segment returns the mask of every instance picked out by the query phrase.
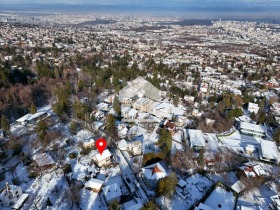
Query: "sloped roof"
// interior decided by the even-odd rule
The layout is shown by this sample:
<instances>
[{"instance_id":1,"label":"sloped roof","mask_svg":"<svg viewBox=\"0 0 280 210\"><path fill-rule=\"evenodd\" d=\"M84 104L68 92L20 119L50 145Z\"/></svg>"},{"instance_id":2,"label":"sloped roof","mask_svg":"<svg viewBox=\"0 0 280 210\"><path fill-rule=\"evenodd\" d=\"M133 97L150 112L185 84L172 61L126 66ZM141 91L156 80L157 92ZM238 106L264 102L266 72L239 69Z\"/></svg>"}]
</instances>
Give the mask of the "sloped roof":
<instances>
[{"instance_id":1,"label":"sloped roof","mask_svg":"<svg viewBox=\"0 0 280 210\"><path fill-rule=\"evenodd\" d=\"M142 171L146 178L149 179L153 180L157 180L161 178L163 178L168 175L167 174L165 170L161 165L160 163L157 163L150 165L144 168L142 168Z\"/></svg>"},{"instance_id":2,"label":"sloped roof","mask_svg":"<svg viewBox=\"0 0 280 210\"><path fill-rule=\"evenodd\" d=\"M88 188L97 189L99 190L102 186L104 182L104 181L97 179L91 178L93 179L91 179L85 183L85 187Z\"/></svg>"},{"instance_id":3,"label":"sloped roof","mask_svg":"<svg viewBox=\"0 0 280 210\"><path fill-rule=\"evenodd\" d=\"M160 101L161 97L160 90L154 86L142 77L139 76L139 77L132 81L126 86L122 89L120 90L119 95L120 101L121 101L126 98L132 98L140 94L145 96L156 101Z\"/></svg>"},{"instance_id":4,"label":"sloped roof","mask_svg":"<svg viewBox=\"0 0 280 210\"><path fill-rule=\"evenodd\" d=\"M111 154L109 150L107 149L103 151L102 156L98 151L98 154L97 152L93 158L97 160L98 162L102 162L101 161L110 157L111 157Z\"/></svg>"},{"instance_id":5,"label":"sloped roof","mask_svg":"<svg viewBox=\"0 0 280 210\"><path fill-rule=\"evenodd\" d=\"M107 201L110 201L121 196L122 194L121 190L118 184L116 183L113 184L108 186L107 186L103 188L102 189L104 193L105 197Z\"/></svg>"}]
</instances>

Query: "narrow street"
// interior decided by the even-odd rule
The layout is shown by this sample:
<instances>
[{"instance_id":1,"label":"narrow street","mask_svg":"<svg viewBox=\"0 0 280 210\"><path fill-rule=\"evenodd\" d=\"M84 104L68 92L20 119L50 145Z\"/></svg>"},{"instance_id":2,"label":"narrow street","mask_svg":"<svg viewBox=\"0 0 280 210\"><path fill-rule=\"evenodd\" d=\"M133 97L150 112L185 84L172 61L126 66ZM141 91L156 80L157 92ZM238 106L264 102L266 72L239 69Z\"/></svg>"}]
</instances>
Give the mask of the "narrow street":
<instances>
[{"instance_id":1,"label":"narrow street","mask_svg":"<svg viewBox=\"0 0 280 210\"><path fill-rule=\"evenodd\" d=\"M145 193L140 184L134 175L129 165L123 156L121 152L117 149L115 150L115 154L119 162L119 165L121 169L123 177L126 178L130 179L131 183L130 185L134 190L134 191L138 197L142 202L142 204L144 204L149 201L149 200Z\"/></svg>"}]
</instances>

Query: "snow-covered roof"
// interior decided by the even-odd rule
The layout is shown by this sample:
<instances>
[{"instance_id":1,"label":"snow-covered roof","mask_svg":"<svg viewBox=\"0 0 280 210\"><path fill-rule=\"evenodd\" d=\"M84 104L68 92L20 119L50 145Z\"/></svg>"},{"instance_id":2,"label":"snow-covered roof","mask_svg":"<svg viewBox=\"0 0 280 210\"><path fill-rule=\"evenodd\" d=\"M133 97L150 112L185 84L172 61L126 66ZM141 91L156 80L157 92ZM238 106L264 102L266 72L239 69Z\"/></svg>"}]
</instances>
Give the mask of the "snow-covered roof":
<instances>
[{"instance_id":1,"label":"snow-covered roof","mask_svg":"<svg viewBox=\"0 0 280 210\"><path fill-rule=\"evenodd\" d=\"M251 120L252 122L251 118L245 115L243 115L237 118L236 119L242 122L247 122L248 124Z\"/></svg>"},{"instance_id":2,"label":"snow-covered roof","mask_svg":"<svg viewBox=\"0 0 280 210\"><path fill-rule=\"evenodd\" d=\"M98 121L94 121L96 122L93 122L93 127L98 130L102 125L103 127L103 123Z\"/></svg>"},{"instance_id":3,"label":"snow-covered roof","mask_svg":"<svg viewBox=\"0 0 280 210\"><path fill-rule=\"evenodd\" d=\"M103 151L102 156L100 153L96 153L94 157L93 158L97 160L99 162L100 162L112 156L111 155L111 154L109 150L107 149Z\"/></svg>"},{"instance_id":4,"label":"snow-covered roof","mask_svg":"<svg viewBox=\"0 0 280 210\"><path fill-rule=\"evenodd\" d=\"M262 133L266 133L266 130L265 126L258 125L251 123L241 122L240 125L240 129L250 130L253 131Z\"/></svg>"},{"instance_id":5,"label":"snow-covered roof","mask_svg":"<svg viewBox=\"0 0 280 210\"><path fill-rule=\"evenodd\" d=\"M43 166L55 164L54 160L53 159L50 155L46 153L41 153L43 154L37 154L33 156L33 160L37 162L37 163L40 167Z\"/></svg>"},{"instance_id":6,"label":"snow-covered roof","mask_svg":"<svg viewBox=\"0 0 280 210\"><path fill-rule=\"evenodd\" d=\"M119 91L120 102L121 100L122 102L124 98L132 98L137 95L140 95L145 96L152 99L156 101L160 101L161 97L160 90L154 86L142 77L137 77L136 79L128 83L129 84Z\"/></svg>"},{"instance_id":7,"label":"snow-covered roof","mask_svg":"<svg viewBox=\"0 0 280 210\"><path fill-rule=\"evenodd\" d=\"M259 108L258 104L249 102L248 104L248 108L251 109Z\"/></svg>"},{"instance_id":8,"label":"snow-covered roof","mask_svg":"<svg viewBox=\"0 0 280 210\"><path fill-rule=\"evenodd\" d=\"M132 117L135 116L137 116L135 115L139 112L135 109L130 109L129 113L127 114Z\"/></svg>"},{"instance_id":9,"label":"snow-covered roof","mask_svg":"<svg viewBox=\"0 0 280 210\"><path fill-rule=\"evenodd\" d=\"M244 188L245 190L245 185L240 181L238 181L232 185L231 188L233 190L237 193L240 193Z\"/></svg>"},{"instance_id":10,"label":"snow-covered roof","mask_svg":"<svg viewBox=\"0 0 280 210\"><path fill-rule=\"evenodd\" d=\"M280 207L280 196L278 195L274 195L276 196L272 196L271 199L277 206L278 207Z\"/></svg>"},{"instance_id":11,"label":"snow-covered roof","mask_svg":"<svg viewBox=\"0 0 280 210\"><path fill-rule=\"evenodd\" d=\"M125 139L122 139L122 140L118 142L118 148L122 150L127 148L127 143Z\"/></svg>"},{"instance_id":12,"label":"snow-covered roof","mask_svg":"<svg viewBox=\"0 0 280 210\"><path fill-rule=\"evenodd\" d=\"M16 120L17 122L21 122L30 121L39 117L45 114L47 112L43 111L42 112L38 112L34 114L30 114L30 113L25 115L22 117Z\"/></svg>"},{"instance_id":13,"label":"snow-covered roof","mask_svg":"<svg viewBox=\"0 0 280 210\"><path fill-rule=\"evenodd\" d=\"M134 200L131 200L123 204L123 210L138 210L142 208L142 206L136 199L132 199Z\"/></svg>"},{"instance_id":14,"label":"snow-covered roof","mask_svg":"<svg viewBox=\"0 0 280 210\"><path fill-rule=\"evenodd\" d=\"M167 174L165 170L161 165L160 163L156 163L145 167L141 169L146 178L152 180L157 180L161 178L163 178L168 175Z\"/></svg>"},{"instance_id":15,"label":"snow-covered roof","mask_svg":"<svg viewBox=\"0 0 280 210\"><path fill-rule=\"evenodd\" d=\"M195 207L195 210L215 210L213 208L202 203L200 203L198 207Z\"/></svg>"},{"instance_id":16,"label":"snow-covered roof","mask_svg":"<svg viewBox=\"0 0 280 210\"><path fill-rule=\"evenodd\" d=\"M205 140L203 134L201 130L191 129L189 129L188 132L190 140L192 145L196 146L200 146L205 147Z\"/></svg>"},{"instance_id":17,"label":"snow-covered roof","mask_svg":"<svg viewBox=\"0 0 280 210\"><path fill-rule=\"evenodd\" d=\"M12 207L12 209L19 209L28 197L30 195L25 193L24 194L23 193Z\"/></svg>"},{"instance_id":18,"label":"snow-covered roof","mask_svg":"<svg viewBox=\"0 0 280 210\"><path fill-rule=\"evenodd\" d=\"M113 184L108 186L107 186L103 188L102 189L106 199L106 201L110 201L115 199L121 196L122 194L121 190L118 184L116 183Z\"/></svg>"},{"instance_id":19,"label":"snow-covered roof","mask_svg":"<svg viewBox=\"0 0 280 210\"><path fill-rule=\"evenodd\" d=\"M259 176L266 176L267 174L267 173L260 165L256 165L252 167L254 168L253 169L255 173Z\"/></svg>"},{"instance_id":20,"label":"snow-covered roof","mask_svg":"<svg viewBox=\"0 0 280 210\"><path fill-rule=\"evenodd\" d=\"M279 159L279 155L276 144L274 141L264 140L262 140L261 143L261 148L262 156L269 159L273 159L277 160Z\"/></svg>"},{"instance_id":21,"label":"snow-covered roof","mask_svg":"<svg viewBox=\"0 0 280 210\"><path fill-rule=\"evenodd\" d=\"M184 180L180 179L177 184L181 187L187 186L185 185L187 184Z\"/></svg>"},{"instance_id":22,"label":"snow-covered roof","mask_svg":"<svg viewBox=\"0 0 280 210\"><path fill-rule=\"evenodd\" d=\"M104 181L97 179L91 178L93 179L91 179L85 183L85 187L88 188L100 190L104 182Z\"/></svg>"}]
</instances>

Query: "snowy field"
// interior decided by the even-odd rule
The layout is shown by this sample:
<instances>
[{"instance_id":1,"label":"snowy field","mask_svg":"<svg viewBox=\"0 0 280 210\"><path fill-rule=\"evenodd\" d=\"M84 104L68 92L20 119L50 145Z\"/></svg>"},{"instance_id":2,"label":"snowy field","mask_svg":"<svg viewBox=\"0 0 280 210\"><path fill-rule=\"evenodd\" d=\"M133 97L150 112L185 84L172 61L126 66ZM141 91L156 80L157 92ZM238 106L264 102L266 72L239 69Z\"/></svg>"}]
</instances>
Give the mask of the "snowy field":
<instances>
[{"instance_id":1,"label":"snowy field","mask_svg":"<svg viewBox=\"0 0 280 210\"><path fill-rule=\"evenodd\" d=\"M229 192L224 189L225 188L217 187L206 200L204 203L205 204L213 208L213 209L226 210L233 210L234 208L235 198L232 192Z\"/></svg>"}]
</instances>

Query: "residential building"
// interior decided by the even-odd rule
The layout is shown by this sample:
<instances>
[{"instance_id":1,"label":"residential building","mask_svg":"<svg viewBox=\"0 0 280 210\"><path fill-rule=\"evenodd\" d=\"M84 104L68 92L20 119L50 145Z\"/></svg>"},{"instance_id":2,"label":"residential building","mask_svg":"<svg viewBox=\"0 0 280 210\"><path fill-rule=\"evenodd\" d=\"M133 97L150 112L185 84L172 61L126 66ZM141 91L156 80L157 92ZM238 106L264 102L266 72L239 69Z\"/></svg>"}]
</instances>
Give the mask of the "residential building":
<instances>
[{"instance_id":1,"label":"residential building","mask_svg":"<svg viewBox=\"0 0 280 210\"><path fill-rule=\"evenodd\" d=\"M155 101L160 101L161 99L161 94L159 89L154 86L142 77L139 77L134 80L128 83L129 84L119 91L119 98L122 103L125 99L125 101L129 98L134 98L136 97L143 98L144 96Z\"/></svg>"},{"instance_id":2,"label":"residential building","mask_svg":"<svg viewBox=\"0 0 280 210\"><path fill-rule=\"evenodd\" d=\"M20 186L12 185L8 185L10 184L6 183L6 187L0 189L0 207L10 207L15 209L19 209L22 205L29 195L27 194L23 194L22 189Z\"/></svg>"},{"instance_id":3,"label":"residential building","mask_svg":"<svg viewBox=\"0 0 280 210\"><path fill-rule=\"evenodd\" d=\"M48 116L48 113L46 112L38 112L34 114L27 114L20 118L16 120L17 123L24 126L31 125L35 125L37 121L41 120L42 119L43 119Z\"/></svg>"},{"instance_id":4,"label":"residential building","mask_svg":"<svg viewBox=\"0 0 280 210\"><path fill-rule=\"evenodd\" d=\"M259 152L260 158L261 160L275 163L279 164L280 160L279 152L276 143L274 141L266 140L262 140L260 144L260 148Z\"/></svg>"},{"instance_id":5,"label":"residential building","mask_svg":"<svg viewBox=\"0 0 280 210\"><path fill-rule=\"evenodd\" d=\"M134 141L128 144L128 150L134 155L140 155L142 152L142 143L139 141Z\"/></svg>"},{"instance_id":6,"label":"residential building","mask_svg":"<svg viewBox=\"0 0 280 210\"><path fill-rule=\"evenodd\" d=\"M104 181L97 179L91 178L93 179L91 179L85 183L85 188L90 190L94 192L100 192L101 189L103 185Z\"/></svg>"},{"instance_id":7,"label":"residential building","mask_svg":"<svg viewBox=\"0 0 280 210\"><path fill-rule=\"evenodd\" d=\"M55 163L53 159L50 154L46 153L39 153L41 154L37 154L33 156L33 160L37 163L39 167L50 167L55 165Z\"/></svg>"},{"instance_id":8,"label":"residential building","mask_svg":"<svg viewBox=\"0 0 280 210\"><path fill-rule=\"evenodd\" d=\"M118 184L119 183L116 183L112 184L108 186L102 188L103 194L106 202L109 203L113 201L113 200L117 200L119 202L122 195L121 189L120 188Z\"/></svg>"},{"instance_id":9,"label":"residential building","mask_svg":"<svg viewBox=\"0 0 280 210\"><path fill-rule=\"evenodd\" d=\"M126 150L128 145L125 139L123 139L119 141L118 144L118 148L121 150Z\"/></svg>"},{"instance_id":10,"label":"residential building","mask_svg":"<svg viewBox=\"0 0 280 210\"><path fill-rule=\"evenodd\" d=\"M89 149L94 147L95 146L95 142L93 138L88 138L90 139L86 139L83 143L83 147L86 149Z\"/></svg>"},{"instance_id":11,"label":"residential building","mask_svg":"<svg viewBox=\"0 0 280 210\"><path fill-rule=\"evenodd\" d=\"M160 179L165 177L166 175L167 177L167 173L166 171L160 163L156 163L145 167L141 169L142 173L142 176L144 181L147 185L150 188L154 188L159 180Z\"/></svg>"},{"instance_id":12,"label":"residential building","mask_svg":"<svg viewBox=\"0 0 280 210\"><path fill-rule=\"evenodd\" d=\"M123 210L138 210L142 208L142 206L141 202L140 202L135 198L123 204Z\"/></svg>"},{"instance_id":13,"label":"residential building","mask_svg":"<svg viewBox=\"0 0 280 210\"><path fill-rule=\"evenodd\" d=\"M205 139L203 134L201 130L192 129L188 129L187 131L189 143L190 147L196 150L200 150L205 148Z\"/></svg>"},{"instance_id":14,"label":"residential building","mask_svg":"<svg viewBox=\"0 0 280 210\"><path fill-rule=\"evenodd\" d=\"M249 135L260 137L266 137L266 127L261 125L258 125L251 123L244 122L240 122L239 127L240 133L244 134Z\"/></svg>"},{"instance_id":15,"label":"residential building","mask_svg":"<svg viewBox=\"0 0 280 210\"><path fill-rule=\"evenodd\" d=\"M259 108L258 104L249 102L248 105L248 109L249 113L253 113L257 114L259 110Z\"/></svg>"},{"instance_id":16,"label":"residential building","mask_svg":"<svg viewBox=\"0 0 280 210\"><path fill-rule=\"evenodd\" d=\"M280 210L280 195L276 195L269 198L272 200L272 207L271 205L272 209L279 210Z\"/></svg>"},{"instance_id":17,"label":"residential building","mask_svg":"<svg viewBox=\"0 0 280 210\"><path fill-rule=\"evenodd\" d=\"M111 164L111 159L110 159L112 155L111 154L109 150L107 149L103 151L102 154L98 153L97 153L93 156L93 160L95 164L96 164L100 167L105 166Z\"/></svg>"}]
</instances>

